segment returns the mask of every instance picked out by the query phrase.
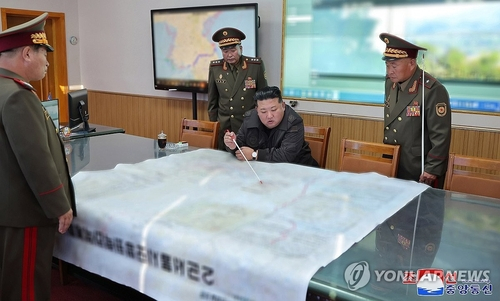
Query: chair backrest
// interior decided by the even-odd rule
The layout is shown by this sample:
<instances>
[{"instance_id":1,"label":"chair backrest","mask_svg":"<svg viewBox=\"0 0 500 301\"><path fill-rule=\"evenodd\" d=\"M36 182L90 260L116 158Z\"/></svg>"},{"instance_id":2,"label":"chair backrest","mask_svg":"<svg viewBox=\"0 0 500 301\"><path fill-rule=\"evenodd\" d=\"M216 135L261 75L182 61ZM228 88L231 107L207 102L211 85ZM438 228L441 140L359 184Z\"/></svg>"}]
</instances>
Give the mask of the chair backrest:
<instances>
[{"instance_id":1,"label":"chair backrest","mask_svg":"<svg viewBox=\"0 0 500 301\"><path fill-rule=\"evenodd\" d=\"M331 129L332 128L328 127L304 126L305 134L305 139L309 144L311 150L311 154L314 159L318 162L320 168L325 168L327 156L329 140L330 136Z\"/></svg>"},{"instance_id":2,"label":"chair backrest","mask_svg":"<svg viewBox=\"0 0 500 301\"><path fill-rule=\"evenodd\" d=\"M500 160L482 158L458 155L453 153L450 153L444 188L447 190L484 196L500 199Z\"/></svg>"},{"instance_id":3,"label":"chair backrest","mask_svg":"<svg viewBox=\"0 0 500 301\"><path fill-rule=\"evenodd\" d=\"M339 170L358 173L371 172L375 172L390 177L394 177L397 175L397 171L399 160L400 146L387 144L361 141L354 140L343 138L341 141L341 145L339 165Z\"/></svg>"},{"instance_id":4,"label":"chair backrest","mask_svg":"<svg viewBox=\"0 0 500 301\"><path fill-rule=\"evenodd\" d=\"M187 141L190 146L202 148L208 148L217 149L217 144L219 129L219 121L214 122L208 121L197 120L182 118L179 139L181 141Z\"/></svg>"}]
</instances>

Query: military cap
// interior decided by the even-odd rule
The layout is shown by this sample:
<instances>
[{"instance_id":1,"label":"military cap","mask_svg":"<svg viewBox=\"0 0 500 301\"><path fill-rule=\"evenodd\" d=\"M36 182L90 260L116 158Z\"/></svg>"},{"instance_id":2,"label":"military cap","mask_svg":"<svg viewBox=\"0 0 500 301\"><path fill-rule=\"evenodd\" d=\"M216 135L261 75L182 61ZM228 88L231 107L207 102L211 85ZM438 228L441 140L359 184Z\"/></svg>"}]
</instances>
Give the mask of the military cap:
<instances>
[{"instance_id":1,"label":"military cap","mask_svg":"<svg viewBox=\"0 0 500 301\"><path fill-rule=\"evenodd\" d=\"M0 52L6 51L12 49L19 47L33 45L41 45L46 47L47 51L52 52L53 50L52 46L49 45L44 31L45 21L49 14L45 12L40 16L25 23L9 28L2 32L0 32Z\"/></svg>"},{"instance_id":2,"label":"military cap","mask_svg":"<svg viewBox=\"0 0 500 301\"><path fill-rule=\"evenodd\" d=\"M428 49L413 44L406 41L396 36L386 33L381 33L379 36L382 41L386 44L386 48L383 54L384 55L383 60L394 60L404 58L416 58L419 50L426 50Z\"/></svg>"},{"instance_id":3,"label":"military cap","mask_svg":"<svg viewBox=\"0 0 500 301\"><path fill-rule=\"evenodd\" d=\"M222 48L239 44L246 38L245 34L239 30L235 28L227 27L218 30L213 34L212 39L213 41L218 43L220 48Z\"/></svg>"}]
</instances>

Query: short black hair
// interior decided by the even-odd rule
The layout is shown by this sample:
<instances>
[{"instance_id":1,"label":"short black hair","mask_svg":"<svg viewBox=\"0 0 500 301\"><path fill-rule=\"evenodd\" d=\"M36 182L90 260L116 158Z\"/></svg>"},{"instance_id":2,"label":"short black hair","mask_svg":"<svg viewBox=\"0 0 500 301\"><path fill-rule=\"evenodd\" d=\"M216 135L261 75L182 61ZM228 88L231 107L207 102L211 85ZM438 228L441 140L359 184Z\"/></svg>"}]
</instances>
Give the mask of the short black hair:
<instances>
[{"instance_id":1,"label":"short black hair","mask_svg":"<svg viewBox=\"0 0 500 301\"><path fill-rule=\"evenodd\" d=\"M283 101L280 89L278 87L274 86L267 86L259 90L255 93L254 98L255 102L262 100L278 98L280 103Z\"/></svg>"}]
</instances>

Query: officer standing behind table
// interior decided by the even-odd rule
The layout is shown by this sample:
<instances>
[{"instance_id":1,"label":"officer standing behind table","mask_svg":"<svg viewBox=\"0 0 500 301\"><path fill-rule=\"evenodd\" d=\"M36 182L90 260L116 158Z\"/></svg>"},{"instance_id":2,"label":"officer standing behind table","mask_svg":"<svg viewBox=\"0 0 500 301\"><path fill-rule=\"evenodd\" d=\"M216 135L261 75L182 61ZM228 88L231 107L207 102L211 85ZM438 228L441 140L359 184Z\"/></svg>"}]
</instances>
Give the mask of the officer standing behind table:
<instances>
[{"instance_id":1,"label":"officer standing behind table","mask_svg":"<svg viewBox=\"0 0 500 301\"><path fill-rule=\"evenodd\" d=\"M273 86L271 87L266 87L261 90L257 91L254 97L256 104L256 108L246 112L243 123L236 136L234 132L226 132L224 136L224 143L227 148L234 153L238 160L255 160L267 162L285 162L318 167L318 164L312 156L308 142L305 141L304 132L304 124L302 118L289 106L284 103L282 98L280 88ZM241 147L241 153L237 147ZM233 140L236 140L237 146Z\"/></svg>"},{"instance_id":2,"label":"officer standing behind table","mask_svg":"<svg viewBox=\"0 0 500 301\"><path fill-rule=\"evenodd\" d=\"M44 27L48 13L44 14L26 23L8 29L0 33L0 269L0 301L35 300L50 300L52 256L56 232L65 233L72 221L75 210L74 192L66 161L64 146L48 113L43 107L29 82L40 80L45 77L48 66L47 53L53 51L47 40Z\"/></svg>"},{"instance_id":3,"label":"officer standing behind table","mask_svg":"<svg viewBox=\"0 0 500 301\"><path fill-rule=\"evenodd\" d=\"M416 58L419 50L427 50L388 33L382 33L379 37L386 45L383 59L386 64L384 123L384 144L401 145L399 165L397 174L398 178L422 182L434 187L442 188L446 171L451 138L451 116L449 96L445 87L437 80L427 73L422 78L422 69L417 65ZM422 146L422 114L424 118L424 141ZM424 151L424 169L422 173L422 161L422 147ZM422 108L422 93L424 97L424 105Z\"/></svg>"},{"instance_id":4,"label":"officer standing behind table","mask_svg":"<svg viewBox=\"0 0 500 301\"><path fill-rule=\"evenodd\" d=\"M222 53L223 57L222 59L211 61L209 69L208 88L208 113L210 121L219 121L220 125L218 144L219 150L225 150L225 146L223 141L223 137L226 130L237 132L242 124L244 113L254 107L254 102L253 97L256 91L268 85L265 71L264 62L259 58L243 56L241 43L246 37L244 33L235 28L226 27L218 30L212 35L212 40L218 43Z\"/></svg>"}]
</instances>

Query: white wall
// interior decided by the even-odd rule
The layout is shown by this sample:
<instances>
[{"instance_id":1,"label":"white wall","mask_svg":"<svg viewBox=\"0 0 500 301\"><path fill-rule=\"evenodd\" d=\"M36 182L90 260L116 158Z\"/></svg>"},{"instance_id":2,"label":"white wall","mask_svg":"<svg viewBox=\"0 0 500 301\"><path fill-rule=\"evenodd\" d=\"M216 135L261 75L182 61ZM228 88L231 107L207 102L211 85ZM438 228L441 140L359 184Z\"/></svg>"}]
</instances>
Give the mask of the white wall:
<instances>
[{"instance_id":1,"label":"white wall","mask_svg":"<svg viewBox=\"0 0 500 301\"><path fill-rule=\"evenodd\" d=\"M193 93L181 92L159 91L154 89L152 55L150 11L154 9L194 6L233 4L238 1L221 0L208 2L204 0L155 0L147 1L125 0L84 0L79 2L81 54L81 67L83 84L90 89L145 95L160 96L170 96L191 99ZM282 10L282 2L277 0L246 1L257 2L259 6L259 12L261 23L259 30L259 53L266 65L269 83L273 85L279 85L281 62L281 46ZM206 99L206 95L197 94L199 99Z\"/></svg>"},{"instance_id":2,"label":"white wall","mask_svg":"<svg viewBox=\"0 0 500 301\"><path fill-rule=\"evenodd\" d=\"M5 8L32 10L38 10L42 12L56 12L65 14L66 28L66 40L67 42L72 35L79 36L79 27L78 0L43 0L39 1L29 0L0 0L0 7ZM67 44L68 76L69 84L74 84L82 82L80 68L80 52L79 45L73 47L68 41Z\"/></svg>"}]
</instances>

